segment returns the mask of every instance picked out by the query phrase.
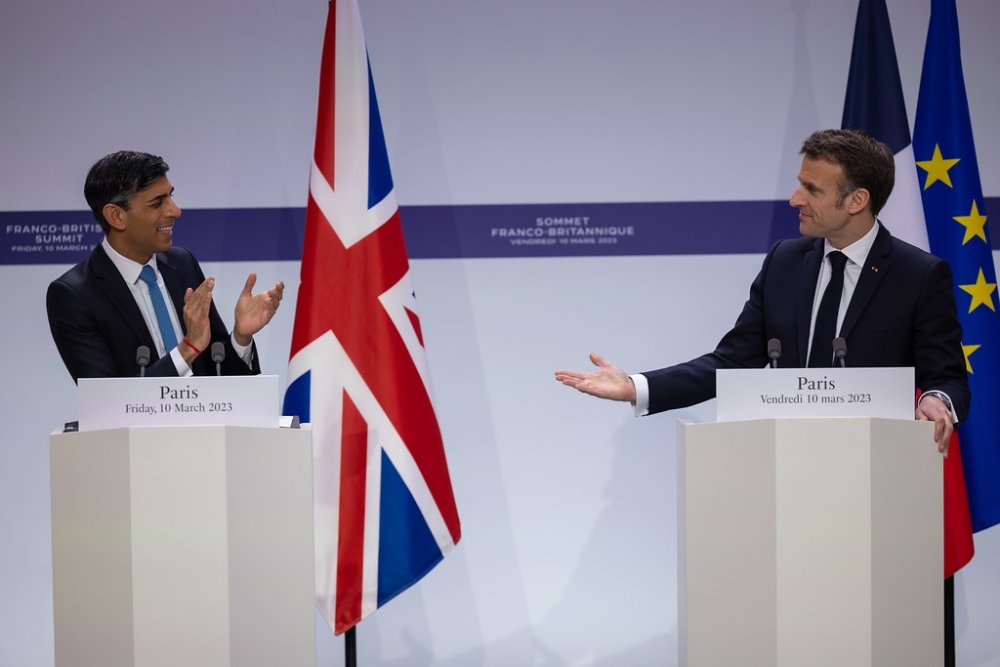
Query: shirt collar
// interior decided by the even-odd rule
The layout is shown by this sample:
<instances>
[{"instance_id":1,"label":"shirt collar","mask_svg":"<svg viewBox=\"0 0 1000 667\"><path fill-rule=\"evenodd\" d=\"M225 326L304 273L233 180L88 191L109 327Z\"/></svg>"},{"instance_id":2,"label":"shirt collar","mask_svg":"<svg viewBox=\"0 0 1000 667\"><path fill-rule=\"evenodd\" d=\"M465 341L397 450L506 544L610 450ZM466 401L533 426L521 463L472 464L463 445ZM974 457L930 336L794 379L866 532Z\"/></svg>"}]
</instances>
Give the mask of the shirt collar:
<instances>
[{"instance_id":1,"label":"shirt collar","mask_svg":"<svg viewBox=\"0 0 1000 667\"><path fill-rule=\"evenodd\" d=\"M109 258L128 285L135 285L139 279L139 275L143 267L147 265L151 266L158 275L156 254L153 254L148 262L144 265L134 261L118 253L110 244L105 235L101 244Z\"/></svg>"},{"instance_id":2,"label":"shirt collar","mask_svg":"<svg viewBox=\"0 0 1000 667\"><path fill-rule=\"evenodd\" d=\"M872 227L865 235L853 243L839 250L855 265L862 266L866 260L877 236L880 227L880 223L877 219L875 223ZM828 239L824 239L824 257L828 256L830 252L838 249L833 247L830 243Z\"/></svg>"}]
</instances>

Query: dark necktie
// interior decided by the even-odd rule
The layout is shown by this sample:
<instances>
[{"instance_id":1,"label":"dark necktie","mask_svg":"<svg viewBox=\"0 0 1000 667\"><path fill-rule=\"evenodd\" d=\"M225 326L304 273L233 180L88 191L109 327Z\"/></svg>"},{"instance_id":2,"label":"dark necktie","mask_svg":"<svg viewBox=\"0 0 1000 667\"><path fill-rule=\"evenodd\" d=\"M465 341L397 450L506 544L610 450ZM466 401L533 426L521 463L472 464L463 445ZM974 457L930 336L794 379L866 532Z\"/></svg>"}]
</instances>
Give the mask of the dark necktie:
<instances>
[{"instance_id":1,"label":"dark necktie","mask_svg":"<svg viewBox=\"0 0 1000 667\"><path fill-rule=\"evenodd\" d=\"M829 254L832 271L831 277L822 297L816 318L808 363L808 367L832 367L833 361L832 341L836 336L836 327L844 280L844 270L848 257L839 251L834 251Z\"/></svg>"},{"instance_id":2,"label":"dark necktie","mask_svg":"<svg viewBox=\"0 0 1000 667\"><path fill-rule=\"evenodd\" d=\"M142 268L139 278L146 283L163 343L167 354L177 346L177 340L162 293L157 285L155 273L151 266L147 265Z\"/></svg>"}]
</instances>

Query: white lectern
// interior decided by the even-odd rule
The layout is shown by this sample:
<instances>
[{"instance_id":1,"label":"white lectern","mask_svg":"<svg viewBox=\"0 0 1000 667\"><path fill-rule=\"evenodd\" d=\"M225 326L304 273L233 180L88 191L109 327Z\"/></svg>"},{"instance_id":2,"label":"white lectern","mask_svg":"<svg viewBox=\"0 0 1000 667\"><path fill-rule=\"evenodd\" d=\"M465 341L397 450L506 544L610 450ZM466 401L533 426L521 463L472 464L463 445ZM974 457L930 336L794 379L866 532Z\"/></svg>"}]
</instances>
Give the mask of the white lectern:
<instances>
[{"instance_id":1,"label":"white lectern","mask_svg":"<svg viewBox=\"0 0 1000 667\"><path fill-rule=\"evenodd\" d=\"M942 469L930 423L907 420L864 418L790 418L679 425L679 604L681 664L691 667L724 665L823 666L939 665L943 663L943 594Z\"/></svg>"},{"instance_id":2,"label":"white lectern","mask_svg":"<svg viewBox=\"0 0 1000 667\"><path fill-rule=\"evenodd\" d=\"M214 667L315 665L312 464L311 438L309 430L225 426L164 426L124 428L52 435L51 442L53 573L56 664L76 667L209 665Z\"/></svg>"}]
</instances>

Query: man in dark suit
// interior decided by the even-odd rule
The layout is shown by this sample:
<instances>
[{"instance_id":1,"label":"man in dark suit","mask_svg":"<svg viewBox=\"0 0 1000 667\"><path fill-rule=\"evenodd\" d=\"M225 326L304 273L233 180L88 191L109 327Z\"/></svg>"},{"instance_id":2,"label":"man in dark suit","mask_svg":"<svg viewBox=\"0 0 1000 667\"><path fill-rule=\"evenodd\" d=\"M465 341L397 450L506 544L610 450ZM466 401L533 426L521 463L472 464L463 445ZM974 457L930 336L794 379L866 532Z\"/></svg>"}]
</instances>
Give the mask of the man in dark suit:
<instances>
[{"instance_id":1,"label":"man in dark suit","mask_svg":"<svg viewBox=\"0 0 1000 667\"><path fill-rule=\"evenodd\" d=\"M638 416L688 406L716 396L715 370L722 368L762 368L768 361L767 342L774 337L782 343L784 365L792 367L828 367L833 365L832 340L839 335L846 340L849 366L914 366L917 388L922 391L914 417L934 422L934 437L940 451L945 454L955 424L966 417L971 402L950 270L946 262L892 236L876 217L888 198L894 183L894 158L890 149L865 133L852 130L820 130L803 143L799 184L789 203L798 210L801 238L779 242L769 250L738 320L713 351L685 363L631 376L593 352L589 358L599 369L595 372L557 371L555 379L582 392L603 398L631 402ZM945 580L945 665L955 665L953 578Z\"/></svg>"},{"instance_id":2,"label":"man in dark suit","mask_svg":"<svg viewBox=\"0 0 1000 667\"><path fill-rule=\"evenodd\" d=\"M233 331L229 333L212 301L215 277L205 277L195 257L186 249L172 247L173 228L182 210L173 202L173 187L166 175L169 166L158 156L132 151L122 151L103 157L89 170L84 189L88 204L106 235L87 258L49 285L46 304L51 333L61 356L74 382L83 377L125 377L138 375L137 350L141 345L150 349L150 362L144 373L150 376L178 376L215 374L209 350L214 341L223 343L226 352L221 371L226 375L255 374L261 372L253 336L271 320L282 299L283 282L258 295L251 292L257 277L251 272L237 301Z\"/></svg>"},{"instance_id":3,"label":"man in dark suit","mask_svg":"<svg viewBox=\"0 0 1000 667\"><path fill-rule=\"evenodd\" d=\"M913 366L921 397L915 412L916 419L934 421L934 438L944 453L955 423L966 416L970 400L960 326L957 320L950 269L945 262L894 237L876 219L894 184L894 158L889 148L860 131L826 130L813 133L803 145L799 185L789 201L798 211L802 238L778 242L768 253L739 318L714 351L686 363L630 376L595 353L590 356L597 372L557 371L557 381L597 397L631 402L640 416L691 405L715 397L715 371L720 368L761 368L768 362L767 341L776 337L783 345L782 359L785 366L832 366L832 341L838 334L846 340L849 366Z\"/></svg>"}]
</instances>

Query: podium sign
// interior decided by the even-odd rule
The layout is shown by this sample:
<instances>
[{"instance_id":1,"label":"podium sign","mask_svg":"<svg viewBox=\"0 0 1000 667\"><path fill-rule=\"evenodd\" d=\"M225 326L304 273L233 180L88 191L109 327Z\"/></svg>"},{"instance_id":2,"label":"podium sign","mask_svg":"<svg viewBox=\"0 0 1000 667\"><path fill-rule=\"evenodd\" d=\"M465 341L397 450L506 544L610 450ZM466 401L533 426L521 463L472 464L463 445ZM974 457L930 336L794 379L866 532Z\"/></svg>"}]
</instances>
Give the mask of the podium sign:
<instances>
[{"instance_id":1,"label":"podium sign","mask_svg":"<svg viewBox=\"0 0 1000 667\"><path fill-rule=\"evenodd\" d=\"M806 368L717 370L717 421L776 418L873 417L900 419L913 419L915 390L914 371L912 367L888 368Z\"/></svg>"},{"instance_id":2,"label":"podium sign","mask_svg":"<svg viewBox=\"0 0 1000 667\"><path fill-rule=\"evenodd\" d=\"M77 393L79 430L84 431L137 426L195 426L218 425L275 428L280 424L278 376L270 375L253 376L220 376L121 378L80 378Z\"/></svg>"}]
</instances>

